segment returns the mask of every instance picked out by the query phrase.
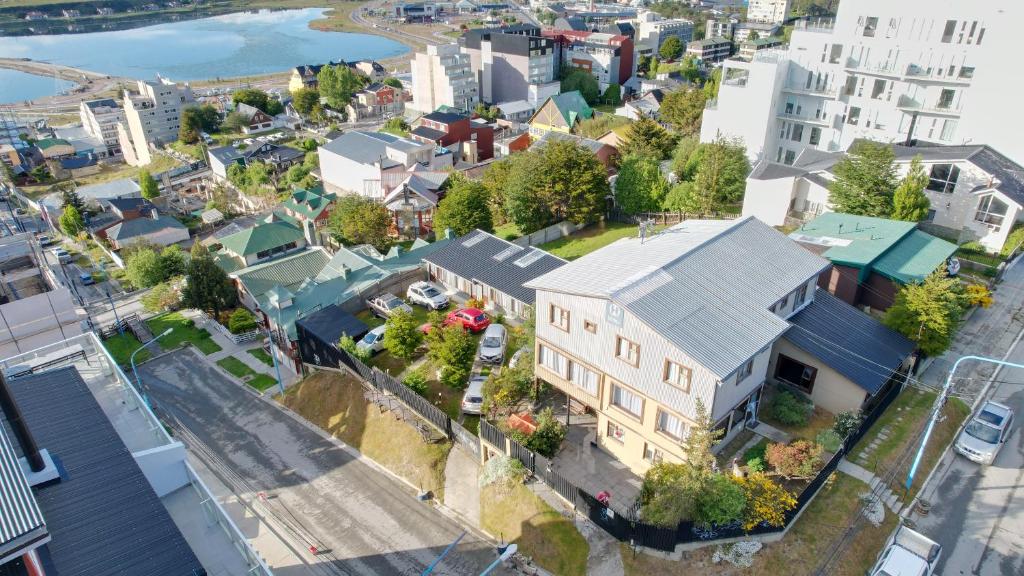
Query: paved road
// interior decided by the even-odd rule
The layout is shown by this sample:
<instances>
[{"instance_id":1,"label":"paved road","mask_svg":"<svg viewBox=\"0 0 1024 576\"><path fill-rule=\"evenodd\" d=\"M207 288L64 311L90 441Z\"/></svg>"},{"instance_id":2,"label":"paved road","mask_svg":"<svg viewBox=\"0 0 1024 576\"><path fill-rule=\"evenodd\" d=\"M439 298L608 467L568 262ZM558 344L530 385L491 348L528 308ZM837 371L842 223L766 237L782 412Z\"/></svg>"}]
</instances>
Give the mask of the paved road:
<instances>
[{"instance_id":1,"label":"paved road","mask_svg":"<svg viewBox=\"0 0 1024 576\"><path fill-rule=\"evenodd\" d=\"M1024 495L1024 435L1020 426L1024 413L1024 369L1006 368L1000 372L990 391L992 399L1013 407L1017 416L1015 429L992 466L980 466L954 453L946 454L922 496L934 505L929 516L921 518L914 516L920 530L943 545L944 550L938 573L945 575L1016 576L1024 573L1024 506L1020 503ZM996 298L1012 296L1014 301L1007 315L1018 315L1023 304L1018 291L1024 284L1024 267L1019 262L1011 271ZM1011 350L1008 361L1024 364L1024 344L1019 344ZM995 346L993 339L979 342L982 348L976 353L985 354Z\"/></svg>"},{"instance_id":2,"label":"paved road","mask_svg":"<svg viewBox=\"0 0 1024 576\"><path fill-rule=\"evenodd\" d=\"M144 383L159 412L168 414L191 433L181 434L187 444L201 443L215 460L214 467L235 475L236 491L265 491L275 496L271 502L297 521L331 550L330 555L337 558L330 567L341 574L418 574L462 532L461 527L426 504L417 502L407 487L352 456L316 432L229 381L204 361L197 361L189 350L160 357L139 367ZM436 570L436 574L477 575L495 558L489 544L469 533Z\"/></svg>"}]
</instances>

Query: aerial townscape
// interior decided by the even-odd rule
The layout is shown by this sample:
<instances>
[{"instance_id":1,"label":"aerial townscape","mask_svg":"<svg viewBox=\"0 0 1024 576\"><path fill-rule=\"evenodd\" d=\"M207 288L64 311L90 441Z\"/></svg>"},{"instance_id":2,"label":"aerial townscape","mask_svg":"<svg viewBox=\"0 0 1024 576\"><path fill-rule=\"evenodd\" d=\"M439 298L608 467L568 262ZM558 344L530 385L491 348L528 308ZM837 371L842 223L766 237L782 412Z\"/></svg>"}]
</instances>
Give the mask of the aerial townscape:
<instances>
[{"instance_id":1,"label":"aerial townscape","mask_svg":"<svg viewBox=\"0 0 1024 576\"><path fill-rule=\"evenodd\" d=\"M1024 572L1024 438L1015 417L1024 405L1024 144L1017 34L1024 26L1024 1L1004 0L2 0L0 15L0 576L585 576L1021 576Z\"/></svg>"}]
</instances>

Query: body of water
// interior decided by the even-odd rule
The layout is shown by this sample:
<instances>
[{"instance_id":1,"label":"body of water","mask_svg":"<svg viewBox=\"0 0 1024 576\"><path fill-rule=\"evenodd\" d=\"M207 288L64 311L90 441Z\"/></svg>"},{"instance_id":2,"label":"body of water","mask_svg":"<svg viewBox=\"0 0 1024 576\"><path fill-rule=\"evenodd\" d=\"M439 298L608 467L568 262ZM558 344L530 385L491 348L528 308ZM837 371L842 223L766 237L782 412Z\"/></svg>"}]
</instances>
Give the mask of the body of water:
<instances>
[{"instance_id":1,"label":"body of water","mask_svg":"<svg viewBox=\"0 0 1024 576\"><path fill-rule=\"evenodd\" d=\"M9 103L25 101L61 93L74 87L75 83L64 80L30 74L15 70L0 68L0 103Z\"/></svg>"},{"instance_id":2,"label":"body of water","mask_svg":"<svg viewBox=\"0 0 1024 576\"><path fill-rule=\"evenodd\" d=\"M149 80L158 74L174 80L194 80L249 76L284 71L298 65L342 60L382 59L404 54L409 48L391 39L370 34L327 32L309 29L309 22L320 17L324 8L238 13L203 19L177 22L128 30L82 34L0 37L0 57L21 58L52 62L106 74ZM15 88L14 100L40 97Z\"/></svg>"}]
</instances>

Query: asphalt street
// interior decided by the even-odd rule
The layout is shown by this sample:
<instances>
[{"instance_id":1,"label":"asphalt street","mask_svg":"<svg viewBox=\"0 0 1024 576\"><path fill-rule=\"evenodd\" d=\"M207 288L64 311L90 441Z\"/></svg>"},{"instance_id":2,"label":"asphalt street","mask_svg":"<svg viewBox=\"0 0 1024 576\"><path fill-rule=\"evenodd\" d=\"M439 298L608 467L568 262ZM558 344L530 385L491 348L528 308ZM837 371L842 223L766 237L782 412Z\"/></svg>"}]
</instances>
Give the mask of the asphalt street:
<instances>
[{"instance_id":1,"label":"asphalt street","mask_svg":"<svg viewBox=\"0 0 1024 576\"><path fill-rule=\"evenodd\" d=\"M162 419L188 431L179 435L194 454L217 461L205 463L233 479L235 492L265 491L281 514L289 516L331 552L323 560L337 574L420 574L464 529L428 504L417 501L408 487L353 456L318 432L299 422L286 413L242 389L190 351L178 351L139 366L144 386ZM477 575L496 557L491 544L469 533L435 570L434 574Z\"/></svg>"}]
</instances>

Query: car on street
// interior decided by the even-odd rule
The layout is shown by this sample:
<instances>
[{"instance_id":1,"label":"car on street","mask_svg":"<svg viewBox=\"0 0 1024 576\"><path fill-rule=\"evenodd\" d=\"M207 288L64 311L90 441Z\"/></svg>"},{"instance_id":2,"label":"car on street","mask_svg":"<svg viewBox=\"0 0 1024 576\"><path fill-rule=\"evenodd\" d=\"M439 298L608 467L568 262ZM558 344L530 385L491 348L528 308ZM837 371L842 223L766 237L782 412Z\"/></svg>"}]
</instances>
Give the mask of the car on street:
<instances>
[{"instance_id":1,"label":"car on street","mask_svg":"<svg viewBox=\"0 0 1024 576\"><path fill-rule=\"evenodd\" d=\"M869 576L933 576L942 551L942 546L921 534L901 524L890 538L887 544L873 569L869 572Z\"/></svg>"},{"instance_id":2,"label":"car on street","mask_svg":"<svg viewBox=\"0 0 1024 576\"><path fill-rule=\"evenodd\" d=\"M432 283L424 281L412 283L407 290L407 298L411 303L420 305L432 310L439 310L447 307L449 303L449 299L438 286Z\"/></svg>"},{"instance_id":3,"label":"car on street","mask_svg":"<svg viewBox=\"0 0 1024 576\"><path fill-rule=\"evenodd\" d=\"M475 375L470 378L468 385L461 402L461 409L463 413L480 415L482 411L483 395L483 387L488 377L480 375Z\"/></svg>"},{"instance_id":4,"label":"car on street","mask_svg":"<svg viewBox=\"0 0 1024 576\"><path fill-rule=\"evenodd\" d=\"M61 247L57 247L51 251L60 264L65 264L70 263L72 259L71 255L65 249Z\"/></svg>"},{"instance_id":5,"label":"car on street","mask_svg":"<svg viewBox=\"0 0 1024 576\"><path fill-rule=\"evenodd\" d=\"M40 235L37 239L40 246L47 247L53 244L54 240L50 237L46 235Z\"/></svg>"},{"instance_id":6,"label":"car on street","mask_svg":"<svg viewBox=\"0 0 1024 576\"><path fill-rule=\"evenodd\" d=\"M460 325L465 329L473 333L477 333L486 329L490 325L491 320L487 315L477 308L462 308L448 313L444 323L446 325Z\"/></svg>"},{"instance_id":7,"label":"car on street","mask_svg":"<svg viewBox=\"0 0 1024 576\"><path fill-rule=\"evenodd\" d=\"M86 286L95 284L95 281L91 273L81 273L79 276L79 280L83 286Z\"/></svg>"},{"instance_id":8,"label":"car on street","mask_svg":"<svg viewBox=\"0 0 1024 576\"><path fill-rule=\"evenodd\" d=\"M495 364L499 364L503 362L508 339L508 334L505 326L498 324L491 324L485 330L478 349L478 357L482 362Z\"/></svg>"},{"instance_id":9,"label":"car on street","mask_svg":"<svg viewBox=\"0 0 1024 576\"><path fill-rule=\"evenodd\" d=\"M379 352L384 349L384 337L386 330L386 325L381 325L369 331L356 345L357 350L373 353Z\"/></svg>"},{"instance_id":10,"label":"car on street","mask_svg":"<svg viewBox=\"0 0 1024 576\"><path fill-rule=\"evenodd\" d=\"M975 416L967 424L954 444L955 450L970 460L983 464L992 464L1002 446L1011 435L1014 412L1009 406L991 401L986 401Z\"/></svg>"},{"instance_id":11,"label":"car on street","mask_svg":"<svg viewBox=\"0 0 1024 576\"><path fill-rule=\"evenodd\" d=\"M19 207L15 209L15 214L19 216L24 216L28 213L24 209Z\"/></svg>"},{"instance_id":12,"label":"car on street","mask_svg":"<svg viewBox=\"0 0 1024 576\"><path fill-rule=\"evenodd\" d=\"M409 305L393 294L386 293L379 296L367 300L367 305L378 317L386 318L398 311L413 313L413 309Z\"/></svg>"}]
</instances>

